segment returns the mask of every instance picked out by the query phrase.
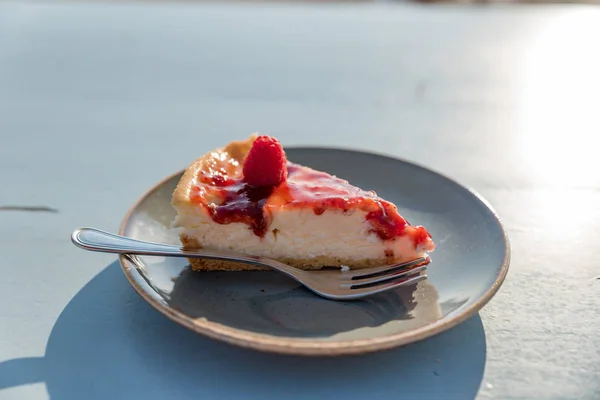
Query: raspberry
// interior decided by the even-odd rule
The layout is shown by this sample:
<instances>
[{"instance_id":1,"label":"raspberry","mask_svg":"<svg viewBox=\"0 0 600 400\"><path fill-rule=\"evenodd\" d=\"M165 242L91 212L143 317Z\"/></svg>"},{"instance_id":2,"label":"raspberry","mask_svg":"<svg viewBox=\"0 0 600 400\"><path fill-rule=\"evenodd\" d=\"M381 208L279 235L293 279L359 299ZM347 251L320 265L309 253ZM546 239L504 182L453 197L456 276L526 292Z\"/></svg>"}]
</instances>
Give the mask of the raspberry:
<instances>
[{"instance_id":1,"label":"raspberry","mask_svg":"<svg viewBox=\"0 0 600 400\"><path fill-rule=\"evenodd\" d=\"M245 182L253 186L276 186L287 179L287 162L284 150L278 140L269 136L259 136L254 142L243 164L243 172Z\"/></svg>"}]
</instances>

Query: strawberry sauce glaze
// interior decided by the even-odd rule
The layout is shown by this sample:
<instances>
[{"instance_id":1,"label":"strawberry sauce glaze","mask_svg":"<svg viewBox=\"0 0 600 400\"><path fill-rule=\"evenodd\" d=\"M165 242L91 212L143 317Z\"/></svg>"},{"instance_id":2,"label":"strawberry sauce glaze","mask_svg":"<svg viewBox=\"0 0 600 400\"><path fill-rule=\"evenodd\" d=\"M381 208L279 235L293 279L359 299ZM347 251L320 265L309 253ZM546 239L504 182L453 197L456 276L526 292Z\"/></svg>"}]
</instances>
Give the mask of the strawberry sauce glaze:
<instances>
[{"instance_id":1,"label":"strawberry sauce glaze","mask_svg":"<svg viewBox=\"0 0 600 400\"><path fill-rule=\"evenodd\" d=\"M240 222L248 224L257 236L263 237L268 230L271 220L271 209L283 207L288 208L311 208L316 215L322 215L326 210L335 209L345 212L358 209L367 213L366 218L372 226L372 231L383 240L390 240L408 233L413 239L415 246L425 242L430 236L424 227L413 227L399 215L394 205L380 198L372 191L367 192L351 185L346 181L322 172L289 162L287 163L288 175L287 180L276 186L252 186L245 183L242 177L235 178L225 177L217 173L209 175L201 174L198 178L199 184L192 189L191 197L192 201L205 208L214 221L220 224L228 224L234 222ZM207 195L216 197L209 203L206 199Z\"/></svg>"}]
</instances>

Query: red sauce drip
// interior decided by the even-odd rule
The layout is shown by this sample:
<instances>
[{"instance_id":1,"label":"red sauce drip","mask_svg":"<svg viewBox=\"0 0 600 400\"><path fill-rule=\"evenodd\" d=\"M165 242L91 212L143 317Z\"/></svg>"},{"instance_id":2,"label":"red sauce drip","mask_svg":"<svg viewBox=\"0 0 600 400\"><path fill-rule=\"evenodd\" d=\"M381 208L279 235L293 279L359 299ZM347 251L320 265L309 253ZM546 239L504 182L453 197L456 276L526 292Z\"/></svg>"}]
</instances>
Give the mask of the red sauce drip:
<instances>
[{"instance_id":1,"label":"red sauce drip","mask_svg":"<svg viewBox=\"0 0 600 400\"><path fill-rule=\"evenodd\" d=\"M316 207L313 207L313 210L316 215L321 215L326 211L325 207L318 206L314 206Z\"/></svg>"},{"instance_id":2,"label":"red sauce drip","mask_svg":"<svg viewBox=\"0 0 600 400\"><path fill-rule=\"evenodd\" d=\"M215 204L208 206L208 208L214 221L220 224L228 224L234 222L240 222L248 224L257 236L263 237L267 231L270 224L270 214L264 206L270 196L276 187L256 187L240 182L222 188L220 192L222 202L217 205Z\"/></svg>"},{"instance_id":3,"label":"red sauce drip","mask_svg":"<svg viewBox=\"0 0 600 400\"><path fill-rule=\"evenodd\" d=\"M366 219L372 224L372 232L376 233L382 240L389 240L395 237L403 235L406 227L407 223L395 210L391 203L380 201L378 203L379 207L376 211L368 212Z\"/></svg>"},{"instance_id":4,"label":"red sauce drip","mask_svg":"<svg viewBox=\"0 0 600 400\"><path fill-rule=\"evenodd\" d=\"M432 237L429 232L425 228L421 226L417 226L413 235L413 238L415 246L417 246L425 243L427 240L432 238Z\"/></svg>"}]
</instances>

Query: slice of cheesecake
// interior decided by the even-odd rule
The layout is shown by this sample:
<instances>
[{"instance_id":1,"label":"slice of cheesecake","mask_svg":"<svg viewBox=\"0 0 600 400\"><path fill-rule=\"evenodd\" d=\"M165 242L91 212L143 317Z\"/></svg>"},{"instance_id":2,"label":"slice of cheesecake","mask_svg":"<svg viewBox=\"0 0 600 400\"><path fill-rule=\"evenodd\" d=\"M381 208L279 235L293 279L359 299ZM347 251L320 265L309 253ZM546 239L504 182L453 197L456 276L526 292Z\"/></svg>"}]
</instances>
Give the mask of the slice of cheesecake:
<instances>
[{"instance_id":1,"label":"slice of cheesecake","mask_svg":"<svg viewBox=\"0 0 600 400\"><path fill-rule=\"evenodd\" d=\"M186 249L210 248L272 258L299 268L313 270L329 267L363 268L407 261L424 256L435 248L430 235L424 227L411 225L399 214L395 205L378 197L374 191L365 191L329 174L287 161L281 144L273 137L252 135L247 140L232 142L222 148L209 152L192 163L185 172L173 194L172 204L178 213L173 225L178 227L181 241ZM189 259L193 270L253 270L264 269L241 263L215 260Z\"/></svg>"}]
</instances>

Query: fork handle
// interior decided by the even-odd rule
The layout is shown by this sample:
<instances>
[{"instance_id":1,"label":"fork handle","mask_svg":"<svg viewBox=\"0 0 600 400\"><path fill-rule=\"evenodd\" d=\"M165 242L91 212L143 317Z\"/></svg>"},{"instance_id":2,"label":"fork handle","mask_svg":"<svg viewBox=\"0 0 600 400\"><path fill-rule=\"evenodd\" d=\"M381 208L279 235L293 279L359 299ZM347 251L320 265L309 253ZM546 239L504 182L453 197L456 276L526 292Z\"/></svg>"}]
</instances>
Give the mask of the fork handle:
<instances>
[{"instance_id":1,"label":"fork handle","mask_svg":"<svg viewBox=\"0 0 600 400\"><path fill-rule=\"evenodd\" d=\"M180 256L182 253L182 249L176 246L142 241L118 235L92 228L81 228L75 230L71 236L72 242L77 246L86 250L92 251L123 254L123 253L143 255L163 255Z\"/></svg>"},{"instance_id":2,"label":"fork handle","mask_svg":"<svg viewBox=\"0 0 600 400\"><path fill-rule=\"evenodd\" d=\"M202 258L234 261L263 266L274 267L268 263L262 262L260 257L227 252L202 249L198 250L186 250L178 246L143 241L114 234L93 228L81 228L75 230L71 236L72 242L77 246L86 250L99 252L123 254L148 255L153 256L169 256L191 258Z\"/></svg>"}]
</instances>

